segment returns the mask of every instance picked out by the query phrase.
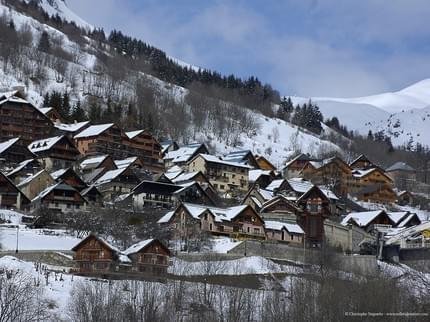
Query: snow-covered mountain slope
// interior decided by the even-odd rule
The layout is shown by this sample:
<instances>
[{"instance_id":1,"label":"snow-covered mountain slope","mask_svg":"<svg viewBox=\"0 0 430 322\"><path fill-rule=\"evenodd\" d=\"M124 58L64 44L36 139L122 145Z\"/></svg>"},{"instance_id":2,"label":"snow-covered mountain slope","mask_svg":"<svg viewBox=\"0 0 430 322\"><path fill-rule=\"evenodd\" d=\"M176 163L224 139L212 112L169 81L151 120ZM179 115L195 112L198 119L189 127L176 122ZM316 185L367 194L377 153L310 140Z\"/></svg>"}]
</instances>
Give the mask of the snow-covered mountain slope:
<instances>
[{"instance_id":1,"label":"snow-covered mountain slope","mask_svg":"<svg viewBox=\"0 0 430 322\"><path fill-rule=\"evenodd\" d=\"M69 22L75 22L77 26L91 30L95 28L90 24L84 20L71 10L67 5L65 0L37 0L42 9L51 16L58 14L61 18ZM28 3L32 0L20 0Z\"/></svg>"},{"instance_id":2,"label":"snow-covered mountain slope","mask_svg":"<svg viewBox=\"0 0 430 322\"><path fill-rule=\"evenodd\" d=\"M362 134L366 134L370 129L374 132L383 130L385 134L391 137L393 144L398 145L404 145L412 139L414 143L418 142L425 145L430 145L430 138L428 130L430 123L428 115L430 107L430 79L425 79L396 92L379 94L365 97L349 98L312 97L312 101L317 103L321 111L325 118L337 117L342 125L346 125L349 130L357 131ZM296 97L292 97L294 104L302 104L308 101L310 98Z\"/></svg>"}]
</instances>

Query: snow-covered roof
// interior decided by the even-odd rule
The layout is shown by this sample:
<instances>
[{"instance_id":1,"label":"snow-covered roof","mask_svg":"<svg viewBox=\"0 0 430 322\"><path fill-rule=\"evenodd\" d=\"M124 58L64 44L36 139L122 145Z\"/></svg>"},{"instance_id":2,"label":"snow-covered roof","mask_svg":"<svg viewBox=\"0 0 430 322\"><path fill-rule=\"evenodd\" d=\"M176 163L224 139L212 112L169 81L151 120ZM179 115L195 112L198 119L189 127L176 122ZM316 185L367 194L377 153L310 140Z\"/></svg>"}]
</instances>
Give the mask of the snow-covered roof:
<instances>
[{"instance_id":1,"label":"snow-covered roof","mask_svg":"<svg viewBox=\"0 0 430 322\"><path fill-rule=\"evenodd\" d=\"M133 131L127 132L125 133L128 138L131 139L132 139L137 136L144 132L144 130L136 130L138 131Z\"/></svg>"},{"instance_id":2,"label":"snow-covered roof","mask_svg":"<svg viewBox=\"0 0 430 322\"><path fill-rule=\"evenodd\" d=\"M124 251L122 252L127 256L138 252L147 246L155 240L153 239L146 239L148 240L143 240L137 243L132 245Z\"/></svg>"},{"instance_id":3,"label":"snow-covered roof","mask_svg":"<svg viewBox=\"0 0 430 322\"><path fill-rule=\"evenodd\" d=\"M309 181L306 180L302 178L292 178L287 180L292 189L296 192L299 193L303 194L310 190L314 185ZM318 187L323 193L327 198L334 200L338 200L338 197L330 190L323 186L318 186Z\"/></svg>"},{"instance_id":4,"label":"snow-covered roof","mask_svg":"<svg viewBox=\"0 0 430 322\"><path fill-rule=\"evenodd\" d=\"M264 189L268 190L273 191L277 189L279 189L279 188L282 184L283 182L284 184L285 179L278 179L273 181Z\"/></svg>"},{"instance_id":5,"label":"snow-covered roof","mask_svg":"<svg viewBox=\"0 0 430 322\"><path fill-rule=\"evenodd\" d=\"M52 107L40 107L42 108L38 108L42 113L46 115L48 113L52 110Z\"/></svg>"},{"instance_id":6,"label":"snow-covered roof","mask_svg":"<svg viewBox=\"0 0 430 322\"><path fill-rule=\"evenodd\" d=\"M74 133L80 130L84 127L90 122L88 121L84 121L82 122L73 123L69 124L63 123L54 124L54 126L58 129L62 131Z\"/></svg>"},{"instance_id":7,"label":"snow-covered roof","mask_svg":"<svg viewBox=\"0 0 430 322\"><path fill-rule=\"evenodd\" d=\"M51 173L50 174L53 179L56 180L64 174L68 169L61 169L57 170Z\"/></svg>"},{"instance_id":8,"label":"snow-covered roof","mask_svg":"<svg viewBox=\"0 0 430 322\"><path fill-rule=\"evenodd\" d=\"M129 166L137 160L138 160L138 157L131 157L121 160L116 160L114 161L115 165L119 168L117 169L126 168Z\"/></svg>"},{"instance_id":9,"label":"snow-covered roof","mask_svg":"<svg viewBox=\"0 0 430 322\"><path fill-rule=\"evenodd\" d=\"M28 148L31 152L35 153L50 150L55 144L61 140L64 136L63 135L61 136L57 136L40 140L35 141L29 144Z\"/></svg>"},{"instance_id":10,"label":"snow-covered roof","mask_svg":"<svg viewBox=\"0 0 430 322\"><path fill-rule=\"evenodd\" d=\"M196 152L201 146L201 144L199 143L193 143L195 144L191 144L184 146L181 147L177 150L168 152L164 158L166 160L172 160L173 163L182 162L187 162Z\"/></svg>"},{"instance_id":11,"label":"snow-covered roof","mask_svg":"<svg viewBox=\"0 0 430 322\"><path fill-rule=\"evenodd\" d=\"M99 178L95 183L96 186L99 185L103 184L108 183L115 179L120 175L126 170L126 168L122 168L120 169L116 169L108 171Z\"/></svg>"},{"instance_id":12,"label":"snow-covered roof","mask_svg":"<svg viewBox=\"0 0 430 322\"><path fill-rule=\"evenodd\" d=\"M352 171L353 176L357 178L360 178L366 176L376 170L378 170L375 168L372 168L368 169L356 169Z\"/></svg>"},{"instance_id":13,"label":"snow-covered roof","mask_svg":"<svg viewBox=\"0 0 430 322\"><path fill-rule=\"evenodd\" d=\"M24 168L30 163L34 161L34 159L27 159L29 160L25 160L20 163L19 164L17 167L8 173L7 172L7 176L10 176L20 171Z\"/></svg>"},{"instance_id":14,"label":"snow-covered roof","mask_svg":"<svg viewBox=\"0 0 430 322\"><path fill-rule=\"evenodd\" d=\"M104 161L109 155L100 155L102 156L98 156L90 158L83 160L80 164L80 168L83 169L93 168L97 167L100 163Z\"/></svg>"},{"instance_id":15,"label":"snow-covered roof","mask_svg":"<svg viewBox=\"0 0 430 322\"><path fill-rule=\"evenodd\" d=\"M233 162L242 164L246 162L247 160L244 158L252 151L248 150L241 150L239 151L235 151L231 152L223 157L221 158L225 161Z\"/></svg>"},{"instance_id":16,"label":"snow-covered roof","mask_svg":"<svg viewBox=\"0 0 430 322\"><path fill-rule=\"evenodd\" d=\"M404 171L413 172L416 170L404 162L397 162L395 163L386 169L386 172L397 171Z\"/></svg>"},{"instance_id":17,"label":"snow-covered roof","mask_svg":"<svg viewBox=\"0 0 430 322\"><path fill-rule=\"evenodd\" d=\"M183 182L192 180L198 173L199 172L189 172L185 173L182 173L175 177L171 179L172 178L168 178L170 179L175 183Z\"/></svg>"},{"instance_id":18,"label":"snow-covered roof","mask_svg":"<svg viewBox=\"0 0 430 322\"><path fill-rule=\"evenodd\" d=\"M86 129L74 136L75 139L79 138L83 138L95 136L99 135L114 125L114 123L110 123L106 124L94 125L90 126Z\"/></svg>"},{"instance_id":19,"label":"snow-covered roof","mask_svg":"<svg viewBox=\"0 0 430 322\"><path fill-rule=\"evenodd\" d=\"M270 170L252 169L254 170L249 170L248 176L249 180L250 183L257 181L260 176L264 175L268 175L270 176L272 171Z\"/></svg>"},{"instance_id":20,"label":"snow-covered roof","mask_svg":"<svg viewBox=\"0 0 430 322\"><path fill-rule=\"evenodd\" d=\"M430 221L426 221L428 222L424 222L419 225L414 226L400 230L399 233L392 236L386 240L385 244L388 245L394 244L398 242L403 239L406 239L417 234L419 234L424 231L429 230L430 230Z\"/></svg>"},{"instance_id":21,"label":"snow-covered roof","mask_svg":"<svg viewBox=\"0 0 430 322\"><path fill-rule=\"evenodd\" d=\"M4 152L12 146L18 141L19 141L19 138L14 138L10 139L1 143L0 144L0 154Z\"/></svg>"},{"instance_id":22,"label":"snow-covered roof","mask_svg":"<svg viewBox=\"0 0 430 322\"><path fill-rule=\"evenodd\" d=\"M304 234L304 232L300 226L298 224L281 222L277 221L265 221L265 226L267 229L276 230L282 230L284 227L288 232L293 233L300 234Z\"/></svg>"},{"instance_id":23,"label":"snow-covered roof","mask_svg":"<svg viewBox=\"0 0 430 322\"><path fill-rule=\"evenodd\" d=\"M382 210L375 210L377 211L356 212L348 214L342 221L341 224L345 226L349 224L352 219L358 226L362 227L366 226L374 219L382 213L385 212Z\"/></svg>"},{"instance_id":24,"label":"snow-covered roof","mask_svg":"<svg viewBox=\"0 0 430 322\"><path fill-rule=\"evenodd\" d=\"M406 211L401 211L399 212L387 212L388 215L392 221L396 224L410 212Z\"/></svg>"},{"instance_id":25,"label":"snow-covered roof","mask_svg":"<svg viewBox=\"0 0 430 322\"><path fill-rule=\"evenodd\" d=\"M29 176L23 180L19 183L18 182L17 187L22 187L26 185L36 178L41 175L41 174L47 172L44 169L34 174Z\"/></svg>"},{"instance_id":26,"label":"snow-covered roof","mask_svg":"<svg viewBox=\"0 0 430 322\"><path fill-rule=\"evenodd\" d=\"M173 216L175 212L173 211L169 211L169 212L162 216L157 222L158 223L168 223Z\"/></svg>"},{"instance_id":27,"label":"snow-covered roof","mask_svg":"<svg viewBox=\"0 0 430 322\"><path fill-rule=\"evenodd\" d=\"M397 225L398 228L402 228L415 216L417 215L413 213L412 213L410 214L406 217L399 223Z\"/></svg>"},{"instance_id":28,"label":"snow-covered roof","mask_svg":"<svg viewBox=\"0 0 430 322\"><path fill-rule=\"evenodd\" d=\"M269 200L273 198L274 196L274 195L273 191L268 190L264 189L258 189L258 191L265 200Z\"/></svg>"},{"instance_id":29,"label":"snow-covered roof","mask_svg":"<svg viewBox=\"0 0 430 322\"><path fill-rule=\"evenodd\" d=\"M247 165L235 162L225 161L215 156L207 154L199 154L205 161L215 163L222 164L230 166L245 168L250 169L253 168Z\"/></svg>"},{"instance_id":30,"label":"snow-covered roof","mask_svg":"<svg viewBox=\"0 0 430 322\"><path fill-rule=\"evenodd\" d=\"M57 183L56 183L48 187L39 193L36 197L32 199L32 202L34 202L45 197L46 196L52 191L57 188L61 188L63 190L76 191L76 189L65 183L61 182Z\"/></svg>"}]
</instances>

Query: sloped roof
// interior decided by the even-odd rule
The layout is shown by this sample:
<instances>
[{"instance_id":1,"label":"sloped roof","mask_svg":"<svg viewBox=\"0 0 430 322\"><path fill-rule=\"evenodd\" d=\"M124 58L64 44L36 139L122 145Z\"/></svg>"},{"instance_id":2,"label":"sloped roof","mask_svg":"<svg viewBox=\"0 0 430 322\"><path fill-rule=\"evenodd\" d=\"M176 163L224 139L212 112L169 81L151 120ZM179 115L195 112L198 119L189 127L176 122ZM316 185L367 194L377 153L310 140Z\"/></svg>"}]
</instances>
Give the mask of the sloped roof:
<instances>
[{"instance_id":1,"label":"sloped roof","mask_svg":"<svg viewBox=\"0 0 430 322\"><path fill-rule=\"evenodd\" d=\"M293 233L300 234L304 234L304 232L300 226L298 224L288 223L277 221L264 221L266 229L277 230L281 231L284 227L288 232Z\"/></svg>"},{"instance_id":2,"label":"sloped roof","mask_svg":"<svg viewBox=\"0 0 430 322\"><path fill-rule=\"evenodd\" d=\"M20 163L19 164L18 166L8 173L7 172L7 176L11 176L16 173L20 171L24 168L30 163L36 160L34 159L27 159L29 160L25 160Z\"/></svg>"},{"instance_id":3,"label":"sloped roof","mask_svg":"<svg viewBox=\"0 0 430 322\"><path fill-rule=\"evenodd\" d=\"M62 135L61 136L57 136L44 139L35 141L29 144L28 148L31 152L35 153L49 150L57 143L66 136Z\"/></svg>"},{"instance_id":4,"label":"sloped roof","mask_svg":"<svg viewBox=\"0 0 430 322\"><path fill-rule=\"evenodd\" d=\"M129 255L136 253L140 251L147 246L152 243L155 239L146 239L148 240L143 240L137 243L132 245L124 251L123 250L123 254L128 256Z\"/></svg>"},{"instance_id":5,"label":"sloped roof","mask_svg":"<svg viewBox=\"0 0 430 322\"><path fill-rule=\"evenodd\" d=\"M384 210L375 210L377 211L356 212L351 213L346 216L342 221L341 224L345 226L349 224L351 222L349 221L354 221L358 226L363 227L367 226L369 223L381 214L385 212Z\"/></svg>"},{"instance_id":6,"label":"sloped roof","mask_svg":"<svg viewBox=\"0 0 430 322\"><path fill-rule=\"evenodd\" d=\"M267 170L255 169L251 169L253 170L249 170L248 176L249 180L250 183L257 181L260 176L266 175L271 176L272 170Z\"/></svg>"},{"instance_id":7,"label":"sloped roof","mask_svg":"<svg viewBox=\"0 0 430 322\"><path fill-rule=\"evenodd\" d=\"M21 182L17 184L17 187L21 187L20 188L26 185L42 174L45 173L49 176L50 176L48 172L47 171L43 169L38 172L34 174L29 176L21 181Z\"/></svg>"},{"instance_id":8,"label":"sloped roof","mask_svg":"<svg viewBox=\"0 0 430 322\"><path fill-rule=\"evenodd\" d=\"M182 173L175 177L171 179L174 183L178 183L192 180L199 172L197 171L193 172L190 172Z\"/></svg>"},{"instance_id":9,"label":"sloped roof","mask_svg":"<svg viewBox=\"0 0 430 322\"><path fill-rule=\"evenodd\" d=\"M115 160L114 162L118 169L122 168L126 168L128 167L136 161L138 160L138 157L130 157L125 159L119 160Z\"/></svg>"},{"instance_id":10,"label":"sloped roof","mask_svg":"<svg viewBox=\"0 0 430 322\"><path fill-rule=\"evenodd\" d=\"M84 160L80 163L80 168L84 170L87 169L91 168L95 168L101 164L105 159L109 157L109 155L103 155L99 156L88 158Z\"/></svg>"},{"instance_id":11,"label":"sloped roof","mask_svg":"<svg viewBox=\"0 0 430 322\"><path fill-rule=\"evenodd\" d=\"M179 190L183 188L181 185L178 185L161 182L150 181L144 180L133 189L134 194L139 194L144 192L149 193L165 194L170 195Z\"/></svg>"},{"instance_id":12,"label":"sloped roof","mask_svg":"<svg viewBox=\"0 0 430 322\"><path fill-rule=\"evenodd\" d=\"M107 123L109 124L105 124L93 125L91 126L74 136L75 139L80 138L90 137L99 135L114 125L114 123Z\"/></svg>"},{"instance_id":13,"label":"sloped roof","mask_svg":"<svg viewBox=\"0 0 430 322\"><path fill-rule=\"evenodd\" d=\"M200 154L197 156L195 157L201 156L205 161L215 163L222 164L230 166L245 168L249 169L253 167L251 167L247 165L235 162L225 161L215 156L207 154Z\"/></svg>"},{"instance_id":14,"label":"sloped roof","mask_svg":"<svg viewBox=\"0 0 430 322\"><path fill-rule=\"evenodd\" d=\"M404 162L397 162L395 163L386 169L386 172L397 171L402 171L413 172L416 170Z\"/></svg>"},{"instance_id":15,"label":"sloped roof","mask_svg":"<svg viewBox=\"0 0 430 322\"><path fill-rule=\"evenodd\" d=\"M63 123L54 124L54 126L58 129L62 131L69 132L73 133L78 131L84 127L88 124L89 124L89 121L84 121L82 122L73 123L69 124Z\"/></svg>"},{"instance_id":16,"label":"sloped roof","mask_svg":"<svg viewBox=\"0 0 430 322\"><path fill-rule=\"evenodd\" d=\"M51 177L55 180L56 180L66 173L69 170L67 169L60 169L50 173Z\"/></svg>"},{"instance_id":17,"label":"sloped roof","mask_svg":"<svg viewBox=\"0 0 430 322\"><path fill-rule=\"evenodd\" d=\"M110 170L103 174L95 183L96 186L110 182L115 179L123 173L128 168L120 168L122 169L118 169Z\"/></svg>"},{"instance_id":18,"label":"sloped roof","mask_svg":"<svg viewBox=\"0 0 430 322\"><path fill-rule=\"evenodd\" d=\"M17 142L19 141L19 138L14 138L10 139L1 143L0 144L0 154L6 151L7 150Z\"/></svg>"},{"instance_id":19,"label":"sloped roof","mask_svg":"<svg viewBox=\"0 0 430 322\"><path fill-rule=\"evenodd\" d=\"M166 160L172 160L173 163L181 162L185 162L189 161L192 157L203 144L198 143L194 143L192 144L186 145L181 147L177 150L168 152L164 158Z\"/></svg>"},{"instance_id":20,"label":"sloped roof","mask_svg":"<svg viewBox=\"0 0 430 322\"><path fill-rule=\"evenodd\" d=\"M133 131L125 132L126 136L130 139L132 139L137 136L144 132L144 130L135 130L137 131Z\"/></svg>"},{"instance_id":21,"label":"sloped roof","mask_svg":"<svg viewBox=\"0 0 430 322\"><path fill-rule=\"evenodd\" d=\"M392 221L396 224L397 224L405 217L410 213L407 211L402 211L400 212L387 212L388 215Z\"/></svg>"},{"instance_id":22,"label":"sloped roof","mask_svg":"<svg viewBox=\"0 0 430 322\"><path fill-rule=\"evenodd\" d=\"M45 197L46 196L51 192L56 189L66 190L71 191L76 191L77 193L77 190L71 186L65 183L61 182L57 183L56 183L48 187L39 193L36 197L32 199L32 202L34 202Z\"/></svg>"}]
</instances>

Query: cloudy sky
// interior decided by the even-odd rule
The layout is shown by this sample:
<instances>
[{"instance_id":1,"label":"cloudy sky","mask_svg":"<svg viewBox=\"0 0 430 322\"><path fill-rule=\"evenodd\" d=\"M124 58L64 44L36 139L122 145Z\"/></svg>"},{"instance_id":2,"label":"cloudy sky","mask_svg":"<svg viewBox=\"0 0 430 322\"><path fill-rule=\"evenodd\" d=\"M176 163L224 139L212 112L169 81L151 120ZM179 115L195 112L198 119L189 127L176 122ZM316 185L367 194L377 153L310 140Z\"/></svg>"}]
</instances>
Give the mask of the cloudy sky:
<instances>
[{"instance_id":1,"label":"cloudy sky","mask_svg":"<svg viewBox=\"0 0 430 322\"><path fill-rule=\"evenodd\" d=\"M68 5L83 18L93 25L104 27L106 31L116 28L162 49L172 56L195 65L216 70L225 74L233 73L242 77L255 75L265 82L269 82L283 94L309 96L335 96L348 97L366 95L399 89L422 79L430 77L430 26L428 22L430 7L428 0L223 0L215 1L185 0L67 0Z\"/></svg>"}]
</instances>

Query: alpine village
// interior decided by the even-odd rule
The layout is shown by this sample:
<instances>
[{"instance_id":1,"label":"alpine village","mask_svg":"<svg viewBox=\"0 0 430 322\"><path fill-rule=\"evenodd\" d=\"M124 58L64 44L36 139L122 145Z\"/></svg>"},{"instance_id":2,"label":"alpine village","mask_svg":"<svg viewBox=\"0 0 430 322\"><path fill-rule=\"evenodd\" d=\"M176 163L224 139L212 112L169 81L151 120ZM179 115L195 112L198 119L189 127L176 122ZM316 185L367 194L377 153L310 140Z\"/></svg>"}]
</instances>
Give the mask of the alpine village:
<instances>
[{"instance_id":1,"label":"alpine village","mask_svg":"<svg viewBox=\"0 0 430 322\"><path fill-rule=\"evenodd\" d=\"M398 143L404 133L399 122L395 133L374 129L362 134L343 125L341 117L325 118L315 101L283 96L254 77L245 80L202 69L171 59L163 51L114 30L107 38L104 31L63 17L69 10L63 1L0 1L0 46L15 39L13 51L26 58L34 47L34 66L43 66L41 74L0 50L0 289L0 321L344 321L355 312L425 312L430 296L430 150L418 139ZM7 283L15 286L21 309L2 305ZM1 318L10 311L11 317Z\"/></svg>"}]
</instances>

